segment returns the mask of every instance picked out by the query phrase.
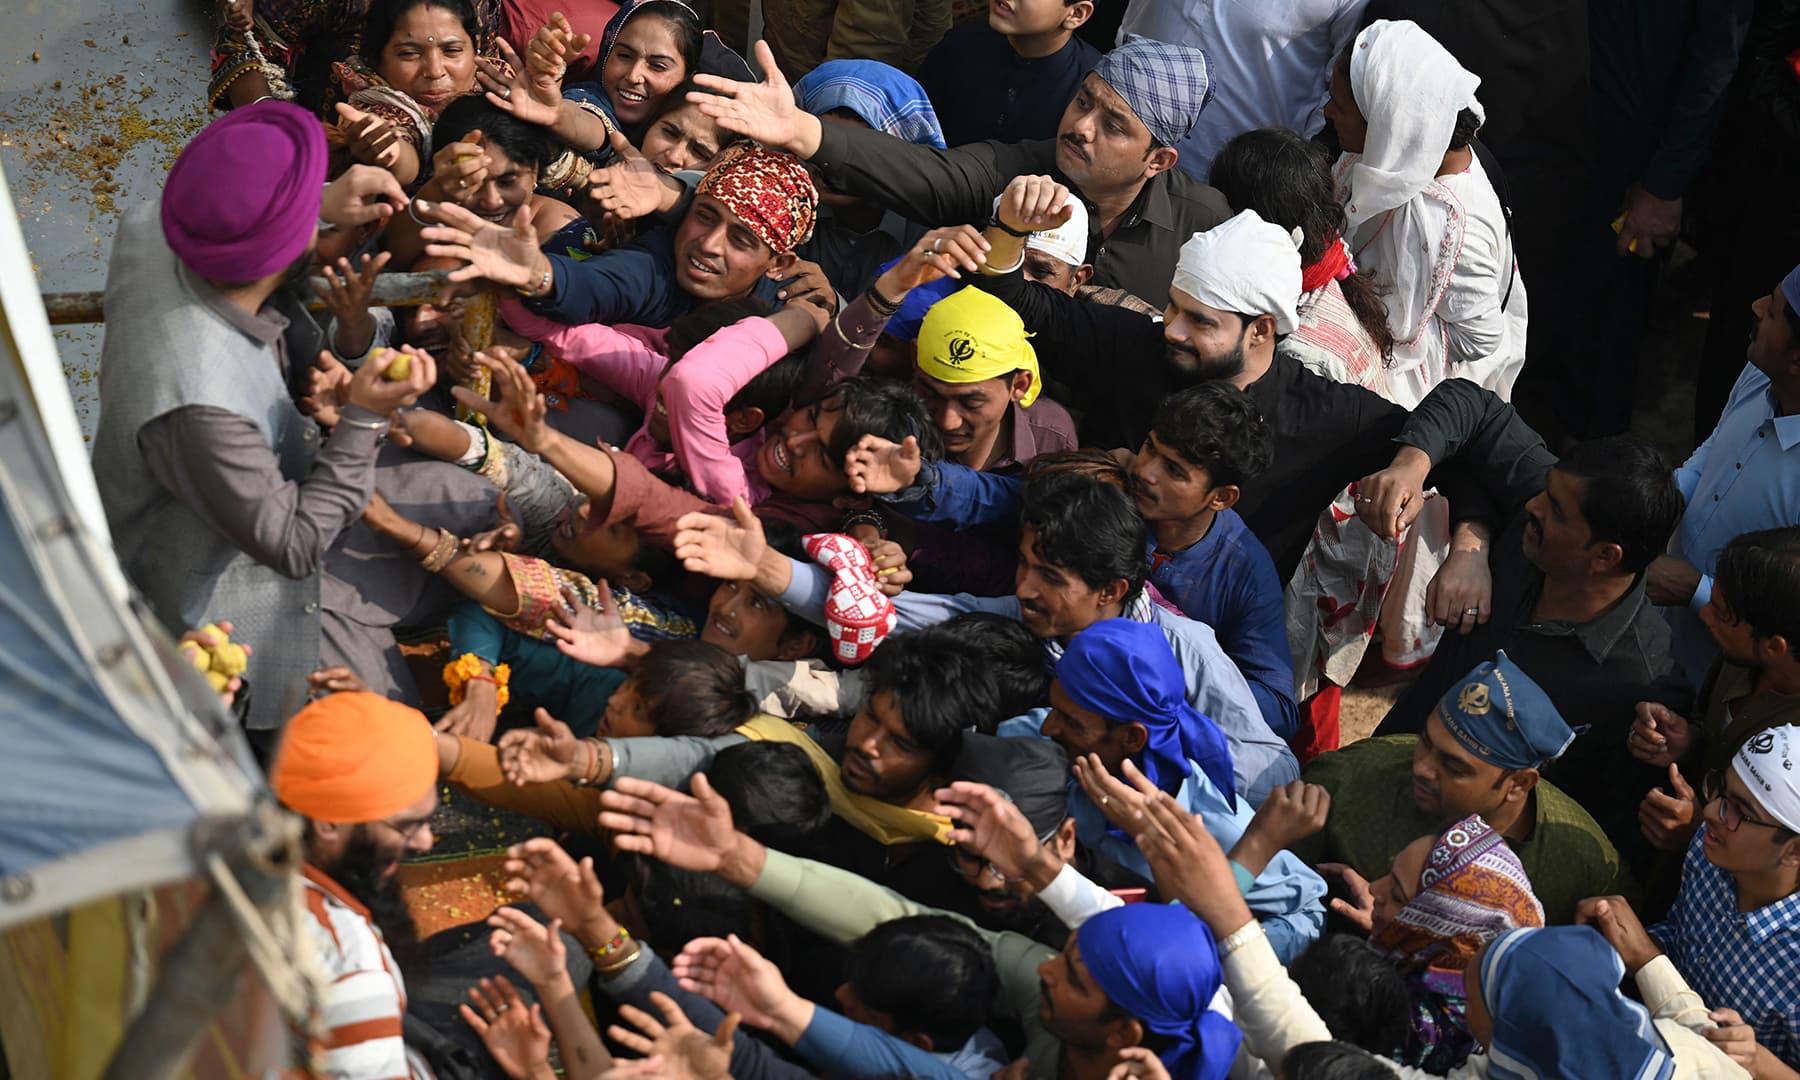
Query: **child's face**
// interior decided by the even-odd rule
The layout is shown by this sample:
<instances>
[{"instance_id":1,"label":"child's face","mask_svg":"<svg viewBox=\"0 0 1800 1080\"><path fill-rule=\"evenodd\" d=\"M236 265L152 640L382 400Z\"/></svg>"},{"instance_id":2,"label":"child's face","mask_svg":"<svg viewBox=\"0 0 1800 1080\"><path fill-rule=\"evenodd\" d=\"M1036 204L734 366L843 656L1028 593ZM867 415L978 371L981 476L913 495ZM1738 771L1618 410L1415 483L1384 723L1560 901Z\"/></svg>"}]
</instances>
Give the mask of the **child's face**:
<instances>
[{"instance_id":1,"label":"child's face","mask_svg":"<svg viewBox=\"0 0 1800 1080\"><path fill-rule=\"evenodd\" d=\"M636 676L628 679L615 690L609 699L604 716L599 720L598 733L601 738L626 738L654 736L658 733L650 717L648 703L639 692Z\"/></svg>"},{"instance_id":2,"label":"child's face","mask_svg":"<svg viewBox=\"0 0 1800 1080\"><path fill-rule=\"evenodd\" d=\"M562 563L596 577L620 580L632 572L643 544L635 527L625 521L588 528L590 503L585 500L565 511L552 536L552 547Z\"/></svg>"},{"instance_id":3,"label":"child's face","mask_svg":"<svg viewBox=\"0 0 1800 1080\"><path fill-rule=\"evenodd\" d=\"M825 452L840 417L840 412L826 410L816 404L790 413L778 426L771 429L756 458L758 472L773 489L801 501L826 502L847 489L848 483L841 468Z\"/></svg>"},{"instance_id":4,"label":"child's face","mask_svg":"<svg viewBox=\"0 0 1800 1080\"><path fill-rule=\"evenodd\" d=\"M782 640L788 628L788 612L778 601L759 592L748 582L724 581L717 586L710 602L707 620L701 632L701 639L753 660L767 660L780 658Z\"/></svg>"}]
</instances>

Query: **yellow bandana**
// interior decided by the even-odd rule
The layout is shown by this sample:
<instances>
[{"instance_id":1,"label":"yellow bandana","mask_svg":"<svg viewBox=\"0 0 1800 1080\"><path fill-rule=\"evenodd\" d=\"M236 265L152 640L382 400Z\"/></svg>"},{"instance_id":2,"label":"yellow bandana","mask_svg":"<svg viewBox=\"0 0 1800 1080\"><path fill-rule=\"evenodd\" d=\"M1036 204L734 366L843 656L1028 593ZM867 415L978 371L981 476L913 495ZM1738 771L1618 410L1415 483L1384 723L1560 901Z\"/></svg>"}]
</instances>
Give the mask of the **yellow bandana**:
<instances>
[{"instance_id":1,"label":"yellow bandana","mask_svg":"<svg viewBox=\"0 0 1800 1080\"><path fill-rule=\"evenodd\" d=\"M860 831L885 845L918 842L948 843L952 822L944 816L907 809L854 793L845 788L840 778L838 764L811 738L788 721L765 714L758 714L736 729L736 733L755 741L783 742L798 746L808 755L824 782L835 814Z\"/></svg>"},{"instance_id":2,"label":"yellow bandana","mask_svg":"<svg viewBox=\"0 0 1800 1080\"><path fill-rule=\"evenodd\" d=\"M998 378L1022 369L1031 373L1032 383L1019 404L1028 407L1037 399L1042 383L1037 357L1019 316L1006 303L977 287L967 286L932 305L921 323L917 344L917 363L920 373L946 383L972 383Z\"/></svg>"}]
</instances>

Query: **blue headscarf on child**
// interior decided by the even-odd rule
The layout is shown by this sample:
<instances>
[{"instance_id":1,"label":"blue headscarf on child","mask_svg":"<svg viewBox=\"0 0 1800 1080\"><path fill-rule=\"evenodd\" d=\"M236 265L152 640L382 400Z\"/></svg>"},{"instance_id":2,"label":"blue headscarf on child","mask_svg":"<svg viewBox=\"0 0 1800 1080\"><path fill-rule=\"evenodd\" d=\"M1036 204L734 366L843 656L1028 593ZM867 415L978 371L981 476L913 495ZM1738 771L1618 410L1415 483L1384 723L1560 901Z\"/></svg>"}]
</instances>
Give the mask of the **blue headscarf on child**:
<instances>
[{"instance_id":1,"label":"blue headscarf on child","mask_svg":"<svg viewBox=\"0 0 1800 1080\"><path fill-rule=\"evenodd\" d=\"M826 61L793 86L800 108L817 116L839 107L853 112L872 128L919 145L946 148L941 127L929 97L918 82L900 70L878 61L841 59Z\"/></svg>"}]
</instances>

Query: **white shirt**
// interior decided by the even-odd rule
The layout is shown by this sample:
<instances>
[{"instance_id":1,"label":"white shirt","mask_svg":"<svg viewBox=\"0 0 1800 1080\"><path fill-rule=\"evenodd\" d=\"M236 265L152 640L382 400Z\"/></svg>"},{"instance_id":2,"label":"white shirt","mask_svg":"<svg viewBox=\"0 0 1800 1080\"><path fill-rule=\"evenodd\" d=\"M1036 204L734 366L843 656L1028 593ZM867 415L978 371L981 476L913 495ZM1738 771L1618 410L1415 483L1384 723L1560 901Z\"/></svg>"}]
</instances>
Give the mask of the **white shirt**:
<instances>
[{"instance_id":1,"label":"white shirt","mask_svg":"<svg viewBox=\"0 0 1800 1080\"><path fill-rule=\"evenodd\" d=\"M1121 24L1121 35L1130 34L1203 49L1212 62L1214 95L1189 137L1178 145L1181 170L1205 181L1214 157L1233 136L1262 127L1286 127L1309 137L1321 131L1333 60L1352 41L1368 0L1131 0Z\"/></svg>"}]
</instances>

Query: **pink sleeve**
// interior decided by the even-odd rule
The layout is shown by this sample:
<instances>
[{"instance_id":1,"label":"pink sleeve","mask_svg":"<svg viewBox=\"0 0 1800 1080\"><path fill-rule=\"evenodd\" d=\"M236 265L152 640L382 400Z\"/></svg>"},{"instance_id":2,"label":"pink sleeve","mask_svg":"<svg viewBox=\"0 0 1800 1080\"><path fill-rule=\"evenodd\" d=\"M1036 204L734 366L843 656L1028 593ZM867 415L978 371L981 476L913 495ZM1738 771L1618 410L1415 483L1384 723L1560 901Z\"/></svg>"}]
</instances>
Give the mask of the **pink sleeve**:
<instances>
[{"instance_id":1,"label":"pink sleeve","mask_svg":"<svg viewBox=\"0 0 1800 1080\"><path fill-rule=\"evenodd\" d=\"M499 310L506 324L518 333L541 344L551 353L647 410L653 406L658 380L667 364L667 357L652 345L653 334L630 332L638 328L619 328L598 324L571 326L550 320L531 312L516 297L502 297Z\"/></svg>"},{"instance_id":2,"label":"pink sleeve","mask_svg":"<svg viewBox=\"0 0 1800 1080\"><path fill-rule=\"evenodd\" d=\"M743 462L732 453L724 417L726 404L754 377L785 356L788 348L782 334L768 318L752 317L722 329L694 347L670 371L662 385L663 402L667 410L675 454L694 491L716 503L727 506L735 495L752 500Z\"/></svg>"}]
</instances>

